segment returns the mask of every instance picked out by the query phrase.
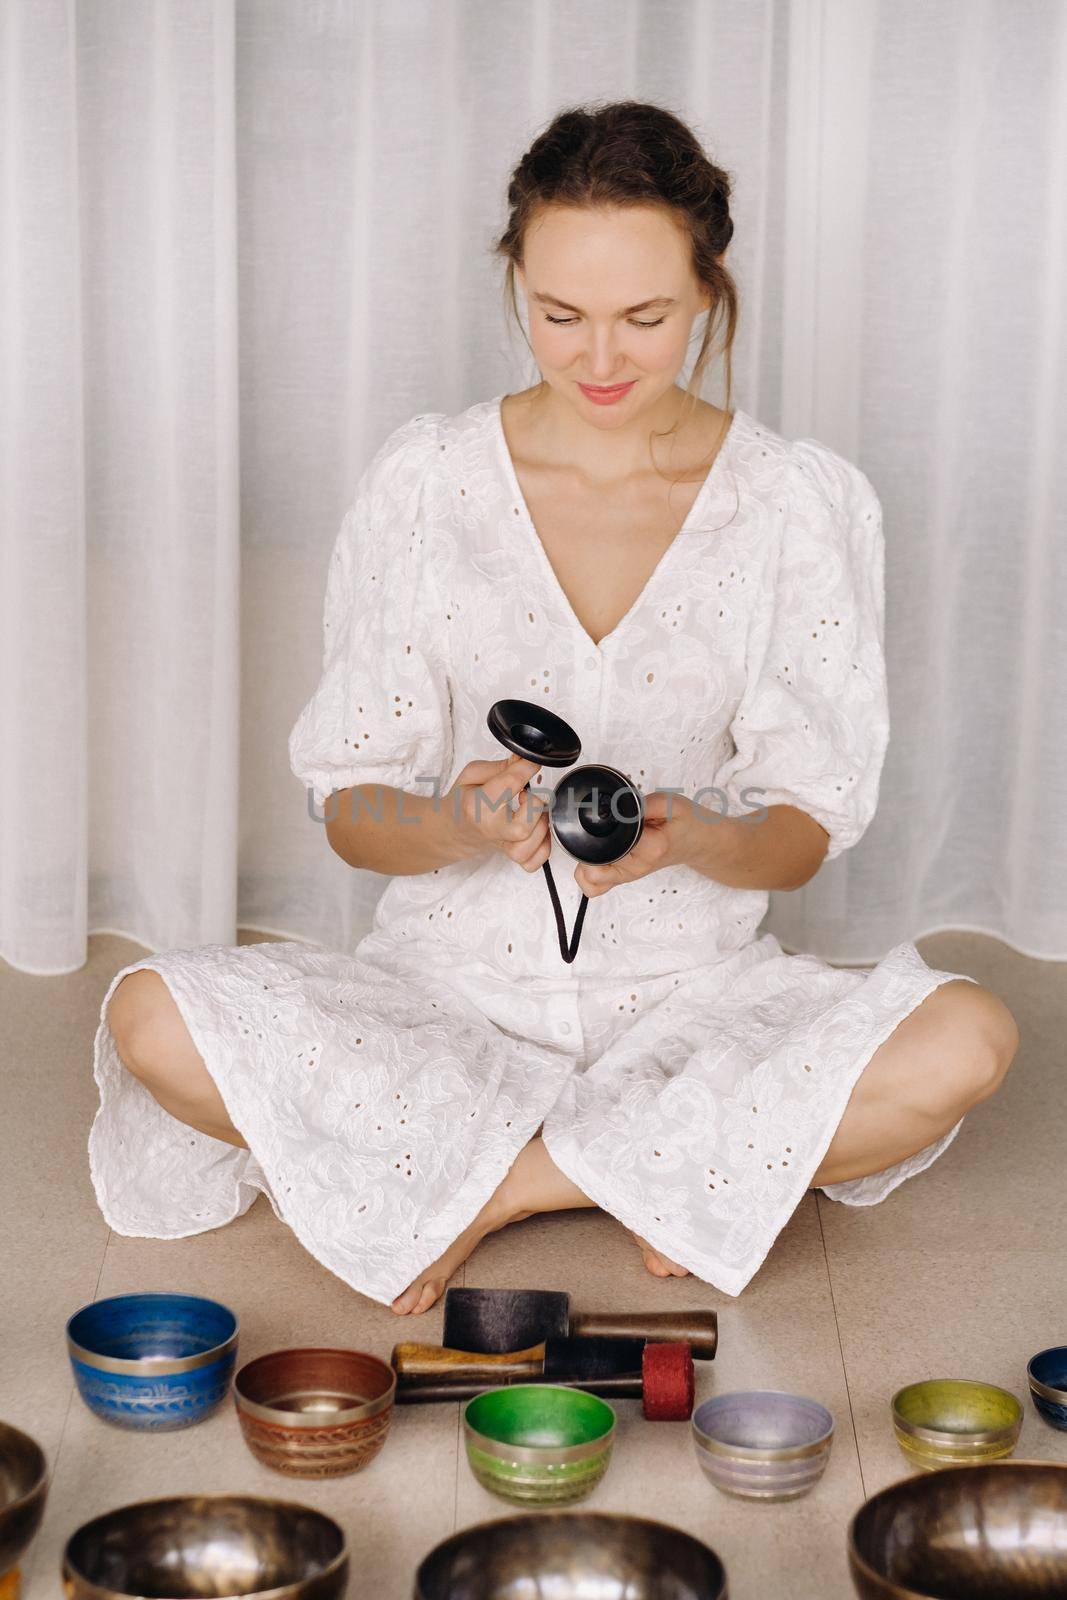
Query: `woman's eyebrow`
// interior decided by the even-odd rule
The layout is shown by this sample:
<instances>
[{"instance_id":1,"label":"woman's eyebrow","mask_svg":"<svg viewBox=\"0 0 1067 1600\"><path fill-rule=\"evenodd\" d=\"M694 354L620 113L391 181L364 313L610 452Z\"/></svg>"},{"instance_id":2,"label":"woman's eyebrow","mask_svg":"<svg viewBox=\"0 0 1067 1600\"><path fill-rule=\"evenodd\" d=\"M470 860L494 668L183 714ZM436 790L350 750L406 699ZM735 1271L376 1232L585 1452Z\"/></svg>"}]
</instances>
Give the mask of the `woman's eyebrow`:
<instances>
[{"instance_id":1,"label":"woman's eyebrow","mask_svg":"<svg viewBox=\"0 0 1067 1600\"><path fill-rule=\"evenodd\" d=\"M676 303L675 298L662 296L650 299L620 311L617 315L625 315L659 306L670 306ZM580 309L549 294L533 291L532 298L540 303L551 304L566 310L583 314Z\"/></svg>"}]
</instances>

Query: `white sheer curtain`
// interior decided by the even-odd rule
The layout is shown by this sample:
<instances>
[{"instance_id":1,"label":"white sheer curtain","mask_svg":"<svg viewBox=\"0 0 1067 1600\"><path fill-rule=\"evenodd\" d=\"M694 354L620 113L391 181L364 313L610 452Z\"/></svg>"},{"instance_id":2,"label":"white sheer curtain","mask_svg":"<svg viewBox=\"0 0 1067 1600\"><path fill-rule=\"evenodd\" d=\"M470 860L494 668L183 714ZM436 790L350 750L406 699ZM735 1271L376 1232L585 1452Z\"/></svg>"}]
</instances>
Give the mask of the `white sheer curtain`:
<instances>
[{"instance_id":1,"label":"white sheer curtain","mask_svg":"<svg viewBox=\"0 0 1067 1600\"><path fill-rule=\"evenodd\" d=\"M718 0L424 0L5 0L0 9L0 638L3 771L0 781L0 957L23 971L57 974L83 965L90 931L117 930L153 949L235 940L238 925L351 949L386 881L334 857L287 765L286 735L319 675L326 558L360 470L388 431L420 410L454 411L535 377L522 341L508 336L491 242L503 223L507 174L532 137L563 105L632 97L659 102L685 117L735 181L732 263L743 297L733 402L791 437L819 437L864 467L884 504L891 734L878 814L865 839L796 893L774 895L767 924L786 944L842 963L873 963L897 940L948 927L987 931L1027 954L1067 960L1067 631L1065 384L1067 6L1043 0Z\"/></svg>"}]
</instances>

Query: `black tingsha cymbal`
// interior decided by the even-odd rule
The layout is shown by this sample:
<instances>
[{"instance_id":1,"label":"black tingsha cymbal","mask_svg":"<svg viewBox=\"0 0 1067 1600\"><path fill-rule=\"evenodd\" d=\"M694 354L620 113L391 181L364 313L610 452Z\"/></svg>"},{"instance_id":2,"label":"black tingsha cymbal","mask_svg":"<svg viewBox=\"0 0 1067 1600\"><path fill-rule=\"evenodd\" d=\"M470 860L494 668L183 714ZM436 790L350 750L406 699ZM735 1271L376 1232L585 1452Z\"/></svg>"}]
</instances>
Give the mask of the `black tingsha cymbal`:
<instances>
[{"instance_id":1,"label":"black tingsha cymbal","mask_svg":"<svg viewBox=\"0 0 1067 1600\"><path fill-rule=\"evenodd\" d=\"M606 766L588 765L572 770L556 788L550 820L554 832L563 847L578 860L597 864L615 861L628 852L640 836L643 826L643 808L640 794L623 774Z\"/></svg>"},{"instance_id":2,"label":"black tingsha cymbal","mask_svg":"<svg viewBox=\"0 0 1067 1600\"><path fill-rule=\"evenodd\" d=\"M590 764L572 769L555 789L548 812L550 831L568 854L580 861L599 864L614 862L629 852L642 834L644 811L641 793L626 774L608 766ZM581 754L581 742L574 730L561 718L543 706L519 698L495 701L486 718L489 729L505 748L543 766L571 766ZM575 958L589 898L583 894L569 946L561 906L548 860L543 865L555 916L562 959L569 964Z\"/></svg>"},{"instance_id":3,"label":"black tingsha cymbal","mask_svg":"<svg viewBox=\"0 0 1067 1600\"><path fill-rule=\"evenodd\" d=\"M513 753L548 766L569 766L580 757L581 743L575 731L561 718L545 707L520 699L503 699L494 703L487 716L487 724L496 739Z\"/></svg>"}]
</instances>

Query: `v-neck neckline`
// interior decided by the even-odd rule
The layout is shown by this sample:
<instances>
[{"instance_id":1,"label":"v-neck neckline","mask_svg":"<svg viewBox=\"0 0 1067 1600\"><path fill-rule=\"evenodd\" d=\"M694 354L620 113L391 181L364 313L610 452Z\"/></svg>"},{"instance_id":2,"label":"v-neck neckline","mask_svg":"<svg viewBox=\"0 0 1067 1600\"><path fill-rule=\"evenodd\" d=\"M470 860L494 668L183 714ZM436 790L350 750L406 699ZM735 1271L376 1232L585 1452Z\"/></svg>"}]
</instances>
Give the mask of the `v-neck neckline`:
<instances>
[{"instance_id":1,"label":"v-neck neckline","mask_svg":"<svg viewBox=\"0 0 1067 1600\"><path fill-rule=\"evenodd\" d=\"M600 654L623 632L634 615L644 604L670 562L675 549L693 529L693 524L718 478L720 466L738 430L738 419L744 414L736 407L709 470L699 488L683 524L668 544L633 603L612 629L596 643L578 617L562 586L535 525L519 481L503 425L502 402L506 396L502 394L489 403L495 440L504 471L528 539L540 563L542 574L573 628L578 631L586 647Z\"/></svg>"}]
</instances>

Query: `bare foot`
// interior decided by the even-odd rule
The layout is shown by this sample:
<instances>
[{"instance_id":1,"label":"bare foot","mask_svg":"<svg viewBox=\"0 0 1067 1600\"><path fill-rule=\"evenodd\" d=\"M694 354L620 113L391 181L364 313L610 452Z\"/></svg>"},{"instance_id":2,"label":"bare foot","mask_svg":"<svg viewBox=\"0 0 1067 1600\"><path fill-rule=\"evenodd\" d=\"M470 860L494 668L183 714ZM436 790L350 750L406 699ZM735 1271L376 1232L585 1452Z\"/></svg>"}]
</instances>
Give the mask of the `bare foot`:
<instances>
[{"instance_id":1,"label":"bare foot","mask_svg":"<svg viewBox=\"0 0 1067 1600\"><path fill-rule=\"evenodd\" d=\"M644 1239L634 1233L633 1236L640 1247L645 1266L649 1272L658 1277L690 1275L689 1270L657 1251Z\"/></svg>"},{"instance_id":2,"label":"bare foot","mask_svg":"<svg viewBox=\"0 0 1067 1600\"><path fill-rule=\"evenodd\" d=\"M521 1220L532 1213L514 1209L507 1198L506 1178L469 1226L453 1242L441 1257L422 1272L391 1304L391 1310L401 1315L425 1313L440 1298L449 1280L485 1236L512 1221Z\"/></svg>"},{"instance_id":3,"label":"bare foot","mask_svg":"<svg viewBox=\"0 0 1067 1600\"><path fill-rule=\"evenodd\" d=\"M415 1281L392 1302L391 1308L398 1314L420 1314L429 1309L442 1294L450 1277L467 1258L482 1238L508 1224L541 1212L570 1208L594 1207L594 1203L556 1166L545 1147L539 1131L523 1148L495 1192L473 1221L436 1262L422 1272Z\"/></svg>"}]
</instances>

